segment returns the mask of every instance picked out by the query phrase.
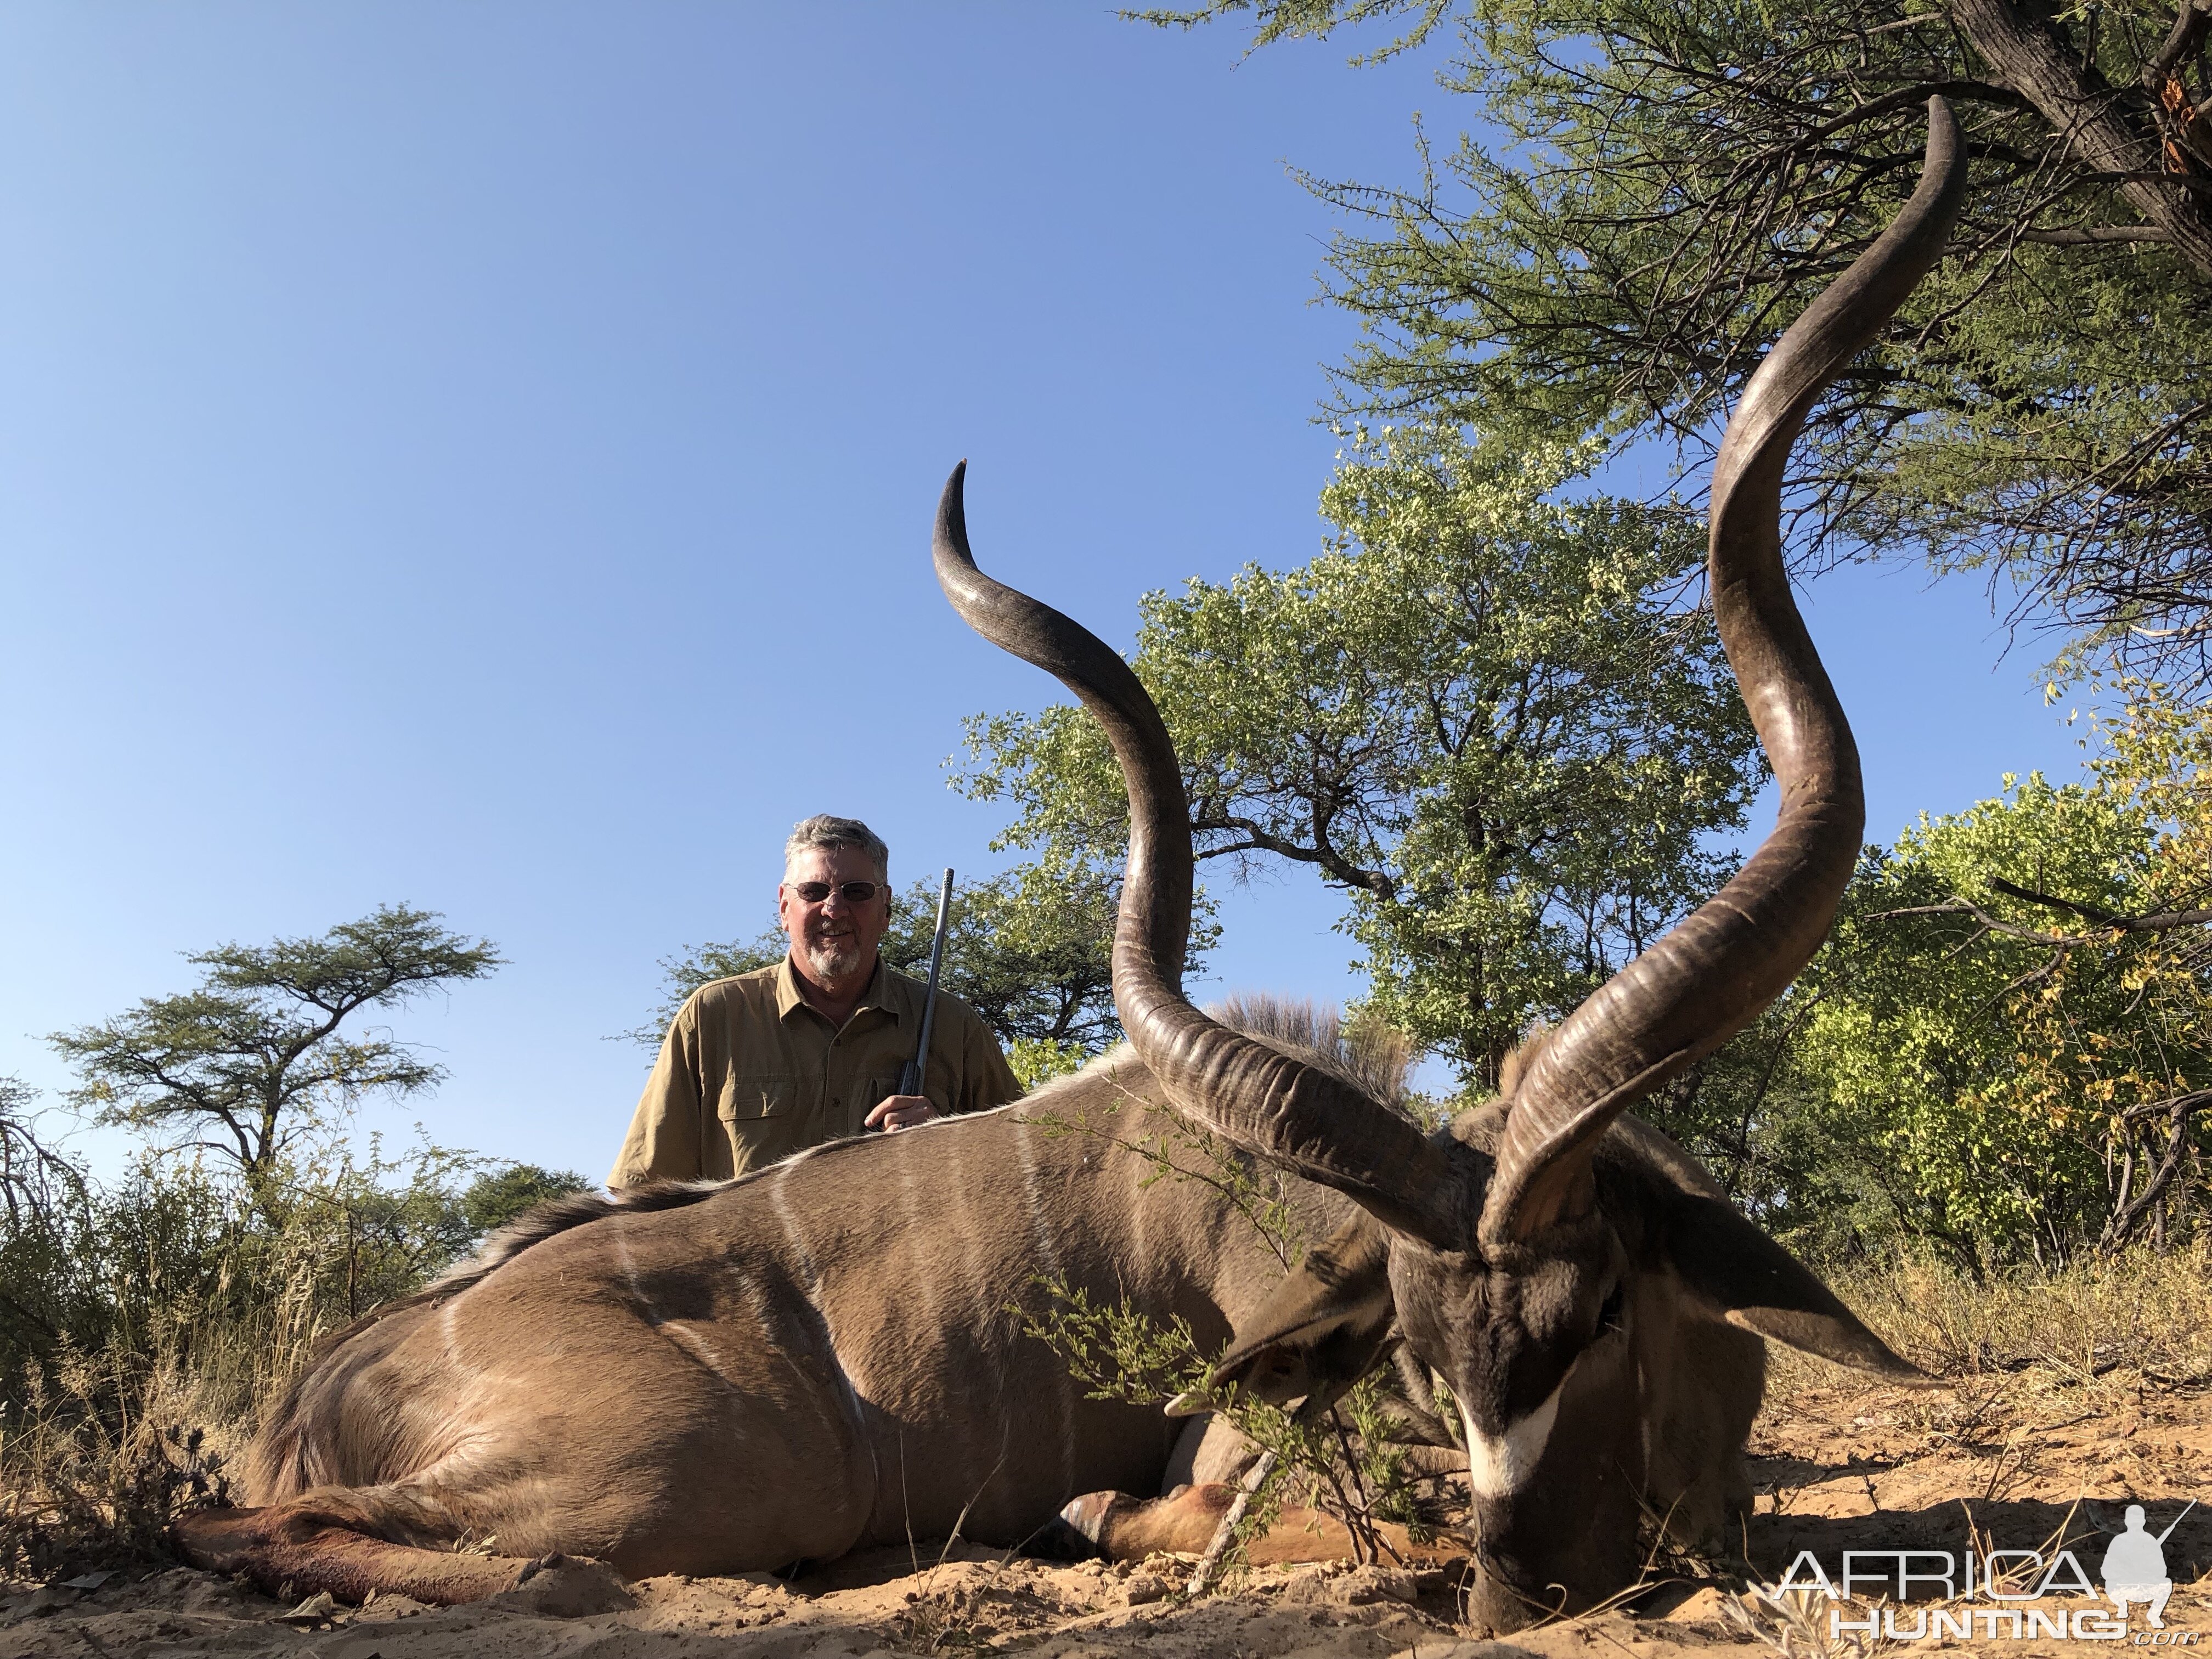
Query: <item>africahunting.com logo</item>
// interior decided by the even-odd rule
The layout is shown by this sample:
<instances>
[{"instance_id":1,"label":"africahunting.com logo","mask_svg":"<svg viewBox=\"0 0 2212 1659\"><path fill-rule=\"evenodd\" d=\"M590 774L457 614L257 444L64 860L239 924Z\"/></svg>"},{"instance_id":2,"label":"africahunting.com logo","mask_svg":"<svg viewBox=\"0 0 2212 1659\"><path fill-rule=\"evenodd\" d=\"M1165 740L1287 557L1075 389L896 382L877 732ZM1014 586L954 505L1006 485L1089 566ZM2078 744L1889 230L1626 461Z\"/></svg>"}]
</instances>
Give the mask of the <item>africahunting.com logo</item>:
<instances>
[{"instance_id":1,"label":"africahunting.com logo","mask_svg":"<svg viewBox=\"0 0 2212 1659\"><path fill-rule=\"evenodd\" d=\"M2035 1549L1859 1549L1843 1552L1839 1572L1832 1576L1812 1550L1801 1551L1778 1583L1759 1586L1759 1593L1779 1607L1785 1599L1824 1596L1832 1604L1826 1613L1830 1639L1918 1641L1990 1639L2132 1640L2134 1645L2197 1645L2200 1632L2167 1629L2165 1616L2173 1589L2164 1547L2183 1516L2196 1506L2193 1498L2159 1533L2151 1533L2144 1505L2127 1505L2124 1529L2112 1538L2100 1563L2101 1590L2070 1548L2059 1548L2048 1558ZM2014 1605L2069 1597L2086 1598L2089 1606L2050 1607ZM2131 1609L2139 1610L2145 1629L2131 1626Z\"/></svg>"}]
</instances>

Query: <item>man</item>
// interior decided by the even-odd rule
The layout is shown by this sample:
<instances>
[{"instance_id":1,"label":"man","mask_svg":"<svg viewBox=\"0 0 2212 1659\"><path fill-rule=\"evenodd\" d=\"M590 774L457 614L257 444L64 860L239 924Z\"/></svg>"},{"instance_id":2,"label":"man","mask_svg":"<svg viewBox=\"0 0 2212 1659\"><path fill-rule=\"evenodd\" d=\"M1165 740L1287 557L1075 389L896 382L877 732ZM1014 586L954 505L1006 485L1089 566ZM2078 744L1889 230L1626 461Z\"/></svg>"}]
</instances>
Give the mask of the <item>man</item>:
<instances>
[{"instance_id":1,"label":"man","mask_svg":"<svg viewBox=\"0 0 2212 1659\"><path fill-rule=\"evenodd\" d=\"M884 965L877 950L890 921L887 846L860 821L820 814L798 824L787 843L777 911L791 949L777 966L715 981L693 994L672 1024L608 1183L618 1188L658 1180L729 1179L824 1141L868 1131L898 1132L944 1116L1005 1104L1022 1091L989 1029L968 1005L939 990L921 1095L896 1092L918 1042L927 987Z\"/></svg>"},{"instance_id":2,"label":"man","mask_svg":"<svg viewBox=\"0 0 2212 1659\"><path fill-rule=\"evenodd\" d=\"M2102 1563L2107 1597L2113 1602L2122 1620L2126 1618L2131 1601L2147 1603L2148 1622L2153 1629L2165 1629L2162 1613L2173 1589L2163 1558L2162 1545L2175 1528L2170 1524L2166 1532L2155 1536L2147 1534L2145 1509L2140 1504L2129 1504L2124 1512L2125 1530L2114 1539Z\"/></svg>"}]
</instances>

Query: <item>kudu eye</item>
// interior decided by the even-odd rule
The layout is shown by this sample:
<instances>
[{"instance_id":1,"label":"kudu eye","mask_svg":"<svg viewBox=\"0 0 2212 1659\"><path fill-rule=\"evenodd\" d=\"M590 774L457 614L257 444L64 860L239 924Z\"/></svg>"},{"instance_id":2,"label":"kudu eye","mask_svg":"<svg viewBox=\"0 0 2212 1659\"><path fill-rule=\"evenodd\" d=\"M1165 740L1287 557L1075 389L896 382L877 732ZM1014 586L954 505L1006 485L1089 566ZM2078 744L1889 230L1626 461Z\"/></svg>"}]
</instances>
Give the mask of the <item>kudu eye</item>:
<instances>
[{"instance_id":1,"label":"kudu eye","mask_svg":"<svg viewBox=\"0 0 2212 1659\"><path fill-rule=\"evenodd\" d=\"M1624 1286L1617 1282L1600 1309L1593 1340L1608 1332L1623 1330Z\"/></svg>"}]
</instances>

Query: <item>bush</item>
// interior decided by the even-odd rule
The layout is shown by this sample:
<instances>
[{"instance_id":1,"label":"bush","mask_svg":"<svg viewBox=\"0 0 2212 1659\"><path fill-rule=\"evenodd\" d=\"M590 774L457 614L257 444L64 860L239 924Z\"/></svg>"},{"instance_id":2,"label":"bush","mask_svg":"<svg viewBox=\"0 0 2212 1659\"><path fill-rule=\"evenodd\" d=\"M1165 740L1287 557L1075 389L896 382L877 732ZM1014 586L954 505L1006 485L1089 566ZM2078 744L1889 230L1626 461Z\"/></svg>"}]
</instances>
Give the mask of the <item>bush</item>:
<instances>
[{"instance_id":1,"label":"bush","mask_svg":"<svg viewBox=\"0 0 2212 1659\"><path fill-rule=\"evenodd\" d=\"M536 1201L586 1185L580 1176L523 1165L495 1165L426 1143L390 1158L373 1137L365 1158L329 1136L252 1182L191 1161L147 1153L123 1178L102 1186L73 1169L0 1218L0 1573L49 1573L66 1565L155 1554L162 1528L181 1505L227 1495L223 1469L250 1438L263 1411L323 1337L388 1300L412 1293Z\"/></svg>"},{"instance_id":2,"label":"bush","mask_svg":"<svg viewBox=\"0 0 2212 1659\"><path fill-rule=\"evenodd\" d=\"M1392 1552L1378 1522L1425 1525L1413 1474L1401 1444L1406 1417L1391 1404L1392 1382L1371 1373L1330 1405L1316 1401L1287 1410L1212 1376L1215 1355L1201 1352L1193 1327L1179 1315L1163 1323L1123 1300L1103 1305L1063 1279L1036 1279L1032 1305L1010 1304L1027 1335L1048 1346L1091 1399L1217 1414L1244 1436L1258 1454L1230 1521L1237 1558L1291 1500L1321 1509L1345 1524L1359 1559L1376 1562ZM1214 1190L1255 1242L1291 1272L1309 1248L1285 1177L1163 1107L1147 1106L1141 1137L1125 1139L1087 1116L1033 1110L1027 1120L1051 1135L1088 1134L1152 1166L1143 1188L1162 1182L1196 1182ZM1402 1091L1407 1056L1400 1044L1376 1053L1376 1032L1351 1032L1332 1020L1318 1025L1319 1040L1350 1064L1366 1048L1368 1063L1381 1068L1378 1092L1395 1097ZM1215 1556L1210 1550L1190 1589L1200 1594ZM1265 1012L1246 1007L1238 1023L1249 1030ZM1284 1010L1292 1021L1310 1020L1311 1010Z\"/></svg>"},{"instance_id":3,"label":"bush","mask_svg":"<svg viewBox=\"0 0 2212 1659\"><path fill-rule=\"evenodd\" d=\"M2086 1251L2186 1245L2203 1227L2212 1118L2212 708L2179 708L2156 687L2132 686L2122 711L2101 725L2082 781L2006 778L2002 794L1917 825L1863 860L1830 943L1780 1003L1724 1050L1638 1109L1698 1153L1755 1218L1814 1255L1831 1256L1936 1250L1968 1272L2027 1261L2054 1273Z\"/></svg>"}]
</instances>

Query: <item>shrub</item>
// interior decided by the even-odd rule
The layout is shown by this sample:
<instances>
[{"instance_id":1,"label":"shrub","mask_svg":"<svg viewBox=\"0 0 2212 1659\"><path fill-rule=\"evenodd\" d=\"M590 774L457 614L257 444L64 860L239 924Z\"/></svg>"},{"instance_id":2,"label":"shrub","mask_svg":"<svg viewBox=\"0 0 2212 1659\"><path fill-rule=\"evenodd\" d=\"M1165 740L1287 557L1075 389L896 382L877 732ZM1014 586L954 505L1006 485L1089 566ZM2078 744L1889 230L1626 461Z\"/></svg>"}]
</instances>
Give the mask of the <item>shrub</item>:
<instances>
[{"instance_id":1,"label":"shrub","mask_svg":"<svg viewBox=\"0 0 2212 1659\"><path fill-rule=\"evenodd\" d=\"M155 1555L162 1528L180 1506L228 1495L224 1468L249 1440L263 1411L323 1337L387 1300L413 1292L535 1201L586 1185L580 1176L523 1165L495 1165L424 1142L392 1158L373 1136L364 1158L331 1134L252 1180L191 1160L147 1153L119 1179L100 1185L73 1169L0 1218L0 1573L47 1574L70 1564Z\"/></svg>"}]
</instances>

